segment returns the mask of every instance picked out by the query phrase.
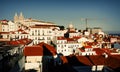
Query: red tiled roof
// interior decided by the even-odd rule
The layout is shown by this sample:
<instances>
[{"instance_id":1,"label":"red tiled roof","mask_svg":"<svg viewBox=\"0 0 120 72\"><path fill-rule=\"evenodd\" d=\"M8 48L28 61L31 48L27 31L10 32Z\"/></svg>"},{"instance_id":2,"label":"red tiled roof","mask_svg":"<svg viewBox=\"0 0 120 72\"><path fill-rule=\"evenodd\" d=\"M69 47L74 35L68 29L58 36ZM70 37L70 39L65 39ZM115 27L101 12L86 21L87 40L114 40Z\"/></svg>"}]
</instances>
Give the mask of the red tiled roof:
<instances>
[{"instance_id":1,"label":"red tiled roof","mask_svg":"<svg viewBox=\"0 0 120 72\"><path fill-rule=\"evenodd\" d=\"M77 41L79 39L71 38L67 38L67 41Z\"/></svg>"},{"instance_id":2,"label":"red tiled roof","mask_svg":"<svg viewBox=\"0 0 120 72\"><path fill-rule=\"evenodd\" d=\"M68 61L66 57L64 56L60 56L61 60L62 58L63 64L68 63Z\"/></svg>"},{"instance_id":3,"label":"red tiled roof","mask_svg":"<svg viewBox=\"0 0 120 72\"><path fill-rule=\"evenodd\" d=\"M106 48L93 48L93 51L95 51L97 55L103 55L105 53L109 54L113 53L117 53L116 50L117 49L110 50L112 49Z\"/></svg>"},{"instance_id":4,"label":"red tiled roof","mask_svg":"<svg viewBox=\"0 0 120 72\"><path fill-rule=\"evenodd\" d=\"M42 25L36 24L35 26L31 26L31 28L47 28L52 27L56 27L56 25Z\"/></svg>"},{"instance_id":5,"label":"red tiled roof","mask_svg":"<svg viewBox=\"0 0 120 72\"><path fill-rule=\"evenodd\" d=\"M58 28L54 28L51 30L60 30Z\"/></svg>"},{"instance_id":6,"label":"red tiled roof","mask_svg":"<svg viewBox=\"0 0 120 72\"><path fill-rule=\"evenodd\" d=\"M4 20L0 20L1 23L7 23L9 21L5 19Z\"/></svg>"},{"instance_id":7,"label":"red tiled roof","mask_svg":"<svg viewBox=\"0 0 120 72\"><path fill-rule=\"evenodd\" d=\"M93 56L75 56L78 61L83 64L90 66L97 65L104 65L109 67L113 69L120 68L120 55L108 55L108 56L106 59L104 55L95 55ZM69 58L63 57L61 58L64 64L65 63L69 63L69 59L73 58L74 56L69 56ZM71 64L71 61L70 62Z\"/></svg>"},{"instance_id":8,"label":"red tiled roof","mask_svg":"<svg viewBox=\"0 0 120 72\"><path fill-rule=\"evenodd\" d=\"M93 48L90 46L84 46L84 48Z\"/></svg>"},{"instance_id":9,"label":"red tiled roof","mask_svg":"<svg viewBox=\"0 0 120 72\"><path fill-rule=\"evenodd\" d=\"M102 48L102 50L108 54L112 53L111 52L111 50L107 48Z\"/></svg>"},{"instance_id":10,"label":"red tiled roof","mask_svg":"<svg viewBox=\"0 0 120 72\"><path fill-rule=\"evenodd\" d=\"M0 32L0 34L9 34L11 32Z\"/></svg>"},{"instance_id":11,"label":"red tiled roof","mask_svg":"<svg viewBox=\"0 0 120 72\"><path fill-rule=\"evenodd\" d=\"M82 36L73 36L73 38L78 39L82 38L80 37Z\"/></svg>"},{"instance_id":12,"label":"red tiled roof","mask_svg":"<svg viewBox=\"0 0 120 72\"><path fill-rule=\"evenodd\" d=\"M62 36L58 37L57 36L57 40L63 40L72 41L76 41L81 37L76 37L70 38L66 38Z\"/></svg>"},{"instance_id":13,"label":"red tiled roof","mask_svg":"<svg viewBox=\"0 0 120 72\"><path fill-rule=\"evenodd\" d=\"M9 25L6 23L2 23L2 25Z\"/></svg>"},{"instance_id":14,"label":"red tiled roof","mask_svg":"<svg viewBox=\"0 0 120 72\"><path fill-rule=\"evenodd\" d=\"M3 20L0 21L4 21L8 22L8 20L5 19Z\"/></svg>"},{"instance_id":15,"label":"red tiled roof","mask_svg":"<svg viewBox=\"0 0 120 72\"><path fill-rule=\"evenodd\" d=\"M113 69L120 68L120 55L109 55L107 59L106 60L105 65Z\"/></svg>"},{"instance_id":16,"label":"red tiled roof","mask_svg":"<svg viewBox=\"0 0 120 72\"><path fill-rule=\"evenodd\" d=\"M16 47L19 43L16 41L11 41L7 43L11 45L16 45Z\"/></svg>"},{"instance_id":17,"label":"red tiled roof","mask_svg":"<svg viewBox=\"0 0 120 72\"><path fill-rule=\"evenodd\" d=\"M9 32L12 34L17 34L13 31Z\"/></svg>"},{"instance_id":18,"label":"red tiled roof","mask_svg":"<svg viewBox=\"0 0 120 72\"><path fill-rule=\"evenodd\" d=\"M80 48L78 48L81 52L85 52L85 50Z\"/></svg>"},{"instance_id":19,"label":"red tiled roof","mask_svg":"<svg viewBox=\"0 0 120 72\"><path fill-rule=\"evenodd\" d=\"M66 38L62 36L60 36L56 38L58 39L56 40L66 40Z\"/></svg>"},{"instance_id":20,"label":"red tiled roof","mask_svg":"<svg viewBox=\"0 0 120 72\"><path fill-rule=\"evenodd\" d=\"M38 45L35 46L28 46L28 47L25 47L25 49L24 49L24 54L25 54L25 56L41 56L41 55L48 55L49 56L49 54L47 50L49 50L50 53L52 53L52 55L56 55L56 51L55 48L50 45L49 45L43 42L39 43ZM45 54L46 51L47 51L48 54ZM48 49L46 50L46 49ZM46 51L45 51L46 50Z\"/></svg>"},{"instance_id":21,"label":"red tiled roof","mask_svg":"<svg viewBox=\"0 0 120 72\"><path fill-rule=\"evenodd\" d=\"M28 33L24 31L25 32L20 33L23 34L28 34Z\"/></svg>"},{"instance_id":22,"label":"red tiled roof","mask_svg":"<svg viewBox=\"0 0 120 72\"><path fill-rule=\"evenodd\" d=\"M23 32L25 30L20 29L16 30L19 32Z\"/></svg>"},{"instance_id":23,"label":"red tiled roof","mask_svg":"<svg viewBox=\"0 0 120 72\"><path fill-rule=\"evenodd\" d=\"M105 53L102 49L98 48L93 48L93 51L95 51L97 55L103 55L103 53Z\"/></svg>"},{"instance_id":24,"label":"red tiled roof","mask_svg":"<svg viewBox=\"0 0 120 72\"><path fill-rule=\"evenodd\" d=\"M24 55L27 56L43 56L43 48L41 46L37 45L35 46L28 46L24 48Z\"/></svg>"},{"instance_id":25,"label":"red tiled roof","mask_svg":"<svg viewBox=\"0 0 120 72\"><path fill-rule=\"evenodd\" d=\"M105 57L102 55L97 55L93 56L89 56L90 59L94 65L104 65L105 63Z\"/></svg>"},{"instance_id":26,"label":"red tiled roof","mask_svg":"<svg viewBox=\"0 0 120 72\"><path fill-rule=\"evenodd\" d=\"M37 45L39 45L43 47L44 45L46 49L47 48L48 49L51 54L52 52L52 55L56 55L57 53L54 47L43 42L42 42Z\"/></svg>"},{"instance_id":27,"label":"red tiled roof","mask_svg":"<svg viewBox=\"0 0 120 72\"><path fill-rule=\"evenodd\" d=\"M21 45L26 45L32 41L33 40L29 39L25 38L26 39L22 39L14 41L9 41L8 44L13 45L18 45L23 44Z\"/></svg>"},{"instance_id":28,"label":"red tiled roof","mask_svg":"<svg viewBox=\"0 0 120 72\"><path fill-rule=\"evenodd\" d=\"M47 27L35 26L31 26L31 28L49 28L49 26Z\"/></svg>"},{"instance_id":29,"label":"red tiled roof","mask_svg":"<svg viewBox=\"0 0 120 72\"><path fill-rule=\"evenodd\" d=\"M95 42L86 42L86 44L90 46L97 45L99 43Z\"/></svg>"},{"instance_id":30,"label":"red tiled roof","mask_svg":"<svg viewBox=\"0 0 120 72\"><path fill-rule=\"evenodd\" d=\"M74 31L67 31L70 33L77 33Z\"/></svg>"},{"instance_id":31,"label":"red tiled roof","mask_svg":"<svg viewBox=\"0 0 120 72\"><path fill-rule=\"evenodd\" d=\"M45 24L47 25L40 24L42 25L39 24L34 25L37 26L50 26L48 27L53 26L57 26L55 25L49 25Z\"/></svg>"},{"instance_id":32,"label":"red tiled roof","mask_svg":"<svg viewBox=\"0 0 120 72\"><path fill-rule=\"evenodd\" d=\"M93 65L90 61L86 56L76 56L77 59L82 63L86 65L92 66Z\"/></svg>"}]
</instances>

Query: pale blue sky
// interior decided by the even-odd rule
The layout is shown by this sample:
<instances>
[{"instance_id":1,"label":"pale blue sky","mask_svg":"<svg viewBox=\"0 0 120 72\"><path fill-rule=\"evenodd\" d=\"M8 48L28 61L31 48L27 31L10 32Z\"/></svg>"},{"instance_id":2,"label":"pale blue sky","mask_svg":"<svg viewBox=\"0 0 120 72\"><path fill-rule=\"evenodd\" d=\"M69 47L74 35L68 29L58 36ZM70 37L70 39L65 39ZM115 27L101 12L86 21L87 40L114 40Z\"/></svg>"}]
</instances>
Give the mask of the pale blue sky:
<instances>
[{"instance_id":1,"label":"pale blue sky","mask_svg":"<svg viewBox=\"0 0 120 72\"><path fill-rule=\"evenodd\" d=\"M88 20L89 27L102 27L104 31L120 31L119 25L120 23L120 14L119 16L120 10L120 0L1 0L0 5L0 19L4 19L13 20L13 17L16 12L18 13L23 12L23 13L26 18L31 18L29 17L36 19L48 21L51 21L59 25L64 25L65 27L69 26L67 25L72 22L75 27L79 29L84 29L85 27L85 22L80 20L82 19L80 18L88 18L92 20Z\"/></svg>"}]
</instances>

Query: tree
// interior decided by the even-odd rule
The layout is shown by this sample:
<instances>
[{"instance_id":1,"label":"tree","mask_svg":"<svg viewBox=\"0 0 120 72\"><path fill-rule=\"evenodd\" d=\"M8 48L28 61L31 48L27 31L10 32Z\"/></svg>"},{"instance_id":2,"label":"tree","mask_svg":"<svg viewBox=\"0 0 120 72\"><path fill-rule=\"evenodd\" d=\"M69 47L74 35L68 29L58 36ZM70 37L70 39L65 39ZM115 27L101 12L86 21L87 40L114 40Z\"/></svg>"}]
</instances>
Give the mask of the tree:
<instances>
[{"instance_id":1,"label":"tree","mask_svg":"<svg viewBox=\"0 0 120 72\"><path fill-rule=\"evenodd\" d=\"M59 30L64 30L66 28L63 26L57 26L61 29Z\"/></svg>"}]
</instances>

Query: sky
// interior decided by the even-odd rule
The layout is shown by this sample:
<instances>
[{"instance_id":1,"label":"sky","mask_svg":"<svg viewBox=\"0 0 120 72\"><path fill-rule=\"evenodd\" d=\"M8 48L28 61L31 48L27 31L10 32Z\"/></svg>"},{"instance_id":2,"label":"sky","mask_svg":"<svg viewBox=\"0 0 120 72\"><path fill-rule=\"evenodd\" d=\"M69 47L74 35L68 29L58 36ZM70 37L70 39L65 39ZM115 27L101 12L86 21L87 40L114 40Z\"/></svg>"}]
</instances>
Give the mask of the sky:
<instances>
[{"instance_id":1,"label":"sky","mask_svg":"<svg viewBox=\"0 0 120 72\"><path fill-rule=\"evenodd\" d=\"M13 20L15 13L18 13L18 16L20 12L22 12L25 18L31 18L40 20L53 22L58 25L62 25L66 27L71 23L73 24L75 28L80 29L85 29L85 20L83 19L87 18L88 20L88 27L92 27L90 28L96 27L100 27L104 30L102 31L113 31L120 32L120 14L119 16L120 10L120 0L0 0L0 20L4 19Z\"/></svg>"}]
</instances>

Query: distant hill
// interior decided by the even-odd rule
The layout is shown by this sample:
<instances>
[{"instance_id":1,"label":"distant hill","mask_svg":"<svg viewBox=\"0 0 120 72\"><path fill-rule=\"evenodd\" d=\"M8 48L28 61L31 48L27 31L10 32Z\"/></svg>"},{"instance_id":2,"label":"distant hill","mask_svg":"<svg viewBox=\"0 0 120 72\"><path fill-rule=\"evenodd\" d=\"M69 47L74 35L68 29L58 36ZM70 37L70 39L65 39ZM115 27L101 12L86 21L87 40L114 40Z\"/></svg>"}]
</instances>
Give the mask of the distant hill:
<instances>
[{"instance_id":1,"label":"distant hill","mask_svg":"<svg viewBox=\"0 0 120 72\"><path fill-rule=\"evenodd\" d=\"M105 33L110 34L116 34L120 35L120 31L105 31Z\"/></svg>"}]
</instances>

